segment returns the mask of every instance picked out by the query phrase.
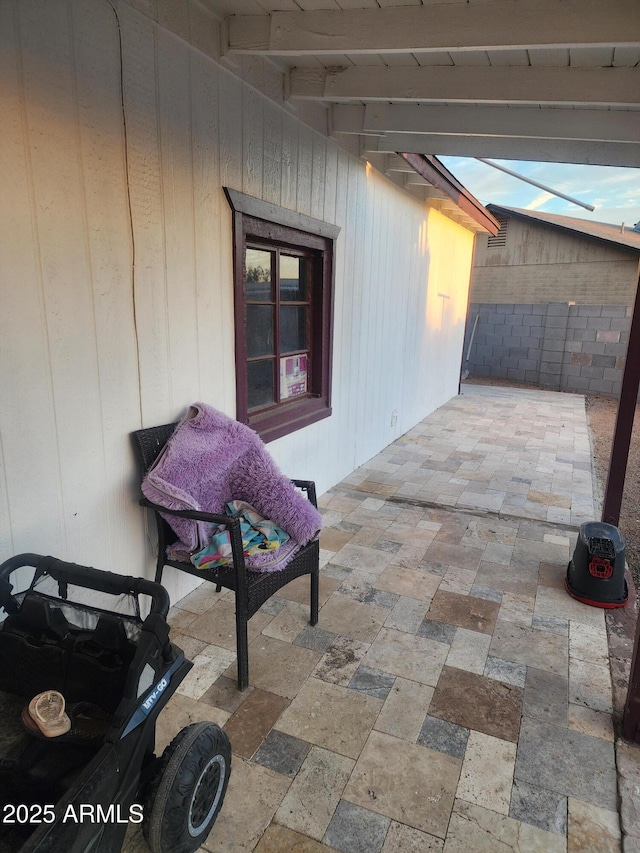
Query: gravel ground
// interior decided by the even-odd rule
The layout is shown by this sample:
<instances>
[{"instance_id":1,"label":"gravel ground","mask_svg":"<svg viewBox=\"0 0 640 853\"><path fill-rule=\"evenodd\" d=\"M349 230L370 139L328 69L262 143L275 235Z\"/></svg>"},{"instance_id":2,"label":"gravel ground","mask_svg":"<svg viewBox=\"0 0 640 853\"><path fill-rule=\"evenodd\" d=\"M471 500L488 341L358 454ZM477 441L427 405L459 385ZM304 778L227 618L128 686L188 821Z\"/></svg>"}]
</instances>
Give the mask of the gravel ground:
<instances>
[{"instance_id":1,"label":"gravel ground","mask_svg":"<svg viewBox=\"0 0 640 853\"><path fill-rule=\"evenodd\" d=\"M636 590L640 591L640 404L636 409L636 413L628 461L627 470L619 527L623 534L626 544L626 558L633 576ZM604 494L607 478L611 447L617 412L617 400L599 395L586 395L586 407L591 436L594 467L600 491L600 497ZM535 386L498 380L489 381L475 377L469 377L463 381L470 383L507 386L533 389Z\"/></svg>"}]
</instances>

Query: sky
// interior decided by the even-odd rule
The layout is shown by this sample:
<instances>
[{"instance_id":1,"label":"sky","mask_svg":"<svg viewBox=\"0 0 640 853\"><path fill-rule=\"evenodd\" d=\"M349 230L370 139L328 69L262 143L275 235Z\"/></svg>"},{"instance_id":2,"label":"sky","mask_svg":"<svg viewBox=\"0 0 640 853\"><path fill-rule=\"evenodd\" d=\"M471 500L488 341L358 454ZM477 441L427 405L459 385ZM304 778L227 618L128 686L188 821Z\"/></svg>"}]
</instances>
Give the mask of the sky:
<instances>
[{"instance_id":1,"label":"sky","mask_svg":"<svg viewBox=\"0 0 640 853\"><path fill-rule=\"evenodd\" d=\"M557 214L617 225L624 224L631 229L640 219L640 169L616 167L493 159L496 163L571 197L595 206L593 212L555 196L472 158L442 156L438 157L463 185L483 204L495 204Z\"/></svg>"}]
</instances>

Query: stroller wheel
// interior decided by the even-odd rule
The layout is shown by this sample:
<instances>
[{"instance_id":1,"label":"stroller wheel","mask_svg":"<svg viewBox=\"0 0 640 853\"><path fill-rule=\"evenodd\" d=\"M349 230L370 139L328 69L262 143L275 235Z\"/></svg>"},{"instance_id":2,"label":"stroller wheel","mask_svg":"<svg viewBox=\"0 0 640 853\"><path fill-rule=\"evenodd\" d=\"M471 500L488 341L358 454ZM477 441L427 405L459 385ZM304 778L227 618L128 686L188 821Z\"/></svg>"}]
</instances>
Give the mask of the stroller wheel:
<instances>
[{"instance_id":1,"label":"stroller wheel","mask_svg":"<svg viewBox=\"0 0 640 853\"><path fill-rule=\"evenodd\" d=\"M165 750L148 785L145 800L143 833L152 853L193 853L202 845L214 824L223 802L231 770L231 749L228 737L220 727L210 722L200 722L183 728Z\"/></svg>"}]
</instances>

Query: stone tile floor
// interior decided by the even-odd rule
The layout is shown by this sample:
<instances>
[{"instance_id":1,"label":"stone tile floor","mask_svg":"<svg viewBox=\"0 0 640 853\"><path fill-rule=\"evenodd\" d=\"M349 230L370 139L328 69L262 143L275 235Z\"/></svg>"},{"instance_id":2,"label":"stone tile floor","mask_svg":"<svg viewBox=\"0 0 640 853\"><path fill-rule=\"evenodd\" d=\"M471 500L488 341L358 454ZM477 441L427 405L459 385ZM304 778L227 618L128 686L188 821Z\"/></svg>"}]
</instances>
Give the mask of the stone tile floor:
<instances>
[{"instance_id":1,"label":"stone tile floor","mask_svg":"<svg viewBox=\"0 0 640 853\"><path fill-rule=\"evenodd\" d=\"M308 626L308 578L295 581L268 602L250 622L250 689L240 694L235 687L233 599L205 584L177 604L171 613L173 639L195 664L158 723L158 744L161 749L183 725L208 718L224 726L234 747L232 777L222 812L203 849L210 851L393 853L409 851L555 853L622 849L612 716L614 709L604 611L575 602L563 590L563 580L581 522L597 518L584 399L577 395L464 385L461 393L321 497L325 526L322 533L321 608L318 627ZM626 746L627 789L637 791L635 748ZM128 853L146 849L140 833L128 837ZM637 837L627 836L624 850L640 850Z\"/></svg>"}]
</instances>

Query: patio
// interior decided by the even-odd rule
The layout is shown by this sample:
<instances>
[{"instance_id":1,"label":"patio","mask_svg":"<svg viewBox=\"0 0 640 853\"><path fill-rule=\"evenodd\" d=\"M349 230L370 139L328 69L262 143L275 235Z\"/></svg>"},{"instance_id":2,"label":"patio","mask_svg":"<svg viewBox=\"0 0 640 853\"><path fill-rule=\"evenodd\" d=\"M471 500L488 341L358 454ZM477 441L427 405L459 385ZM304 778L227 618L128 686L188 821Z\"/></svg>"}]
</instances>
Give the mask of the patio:
<instances>
[{"instance_id":1,"label":"patio","mask_svg":"<svg viewBox=\"0 0 640 853\"><path fill-rule=\"evenodd\" d=\"M232 777L222 812L204 848L209 851L344 851L348 853L405 853L409 851L542 851L613 851L621 849L611 679L605 613L572 600L562 586L580 523L597 518L584 398L558 393L468 385L457 396L321 497L324 518L319 625L308 627L308 580L288 585L250 621L250 688L240 695L235 684L233 601L204 585L171 609L173 638L195 665L158 723L160 749L183 725L207 718L225 726L234 750ZM617 759L626 775L621 784L625 820L625 792L634 786L635 748L627 746ZM140 833L132 834L127 853L146 849ZM639 849L631 836L624 850Z\"/></svg>"}]
</instances>

